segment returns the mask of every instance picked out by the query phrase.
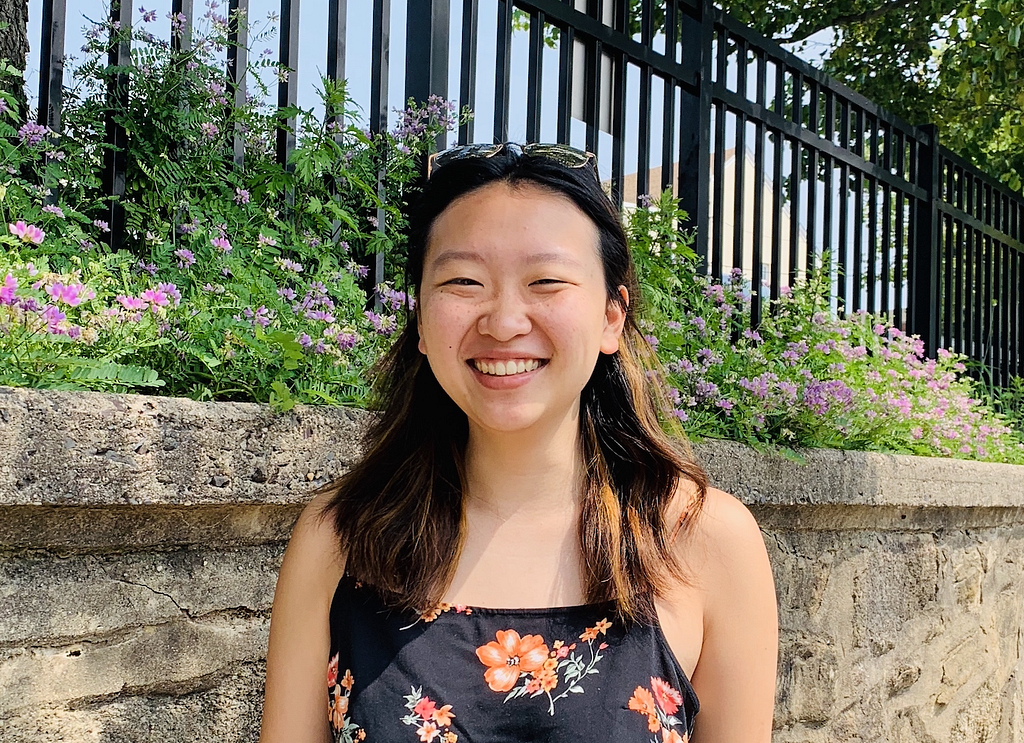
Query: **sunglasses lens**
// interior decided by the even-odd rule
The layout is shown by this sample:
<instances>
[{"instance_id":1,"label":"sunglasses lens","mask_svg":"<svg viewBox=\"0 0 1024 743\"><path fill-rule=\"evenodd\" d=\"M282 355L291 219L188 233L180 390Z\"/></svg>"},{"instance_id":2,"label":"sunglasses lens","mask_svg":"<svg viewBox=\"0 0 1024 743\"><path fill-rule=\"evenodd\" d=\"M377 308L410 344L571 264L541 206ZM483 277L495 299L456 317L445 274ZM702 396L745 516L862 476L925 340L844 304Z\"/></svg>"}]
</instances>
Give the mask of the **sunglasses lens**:
<instances>
[{"instance_id":1,"label":"sunglasses lens","mask_svg":"<svg viewBox=\"0 0 1024 743\"><path fill-rule=\"evenodd\" d=\"M541 157L552 160L566 167L573 168L585 167L591 160L593 156L589 153L564 145L552 144L536 144L524 148L524 154Z\"/></svg>"},{"instance_id":2,"label":"sunglasses lens","mask_svg":"<svg viewBox=\"0 0 1024 743\"><path fill-rule=\"evenodd\" d=\"M474 144L457 146L433 155L428 159L428 177L439 168L454 161L473 158L491 158L506 149L520 156L543 158L555 162L564 167L576 169L590 165L596 169L593 153L580 151L567 145L538 143L521 146L514 143L502 143L498 144Z\"/></svg>"}]
</instances>

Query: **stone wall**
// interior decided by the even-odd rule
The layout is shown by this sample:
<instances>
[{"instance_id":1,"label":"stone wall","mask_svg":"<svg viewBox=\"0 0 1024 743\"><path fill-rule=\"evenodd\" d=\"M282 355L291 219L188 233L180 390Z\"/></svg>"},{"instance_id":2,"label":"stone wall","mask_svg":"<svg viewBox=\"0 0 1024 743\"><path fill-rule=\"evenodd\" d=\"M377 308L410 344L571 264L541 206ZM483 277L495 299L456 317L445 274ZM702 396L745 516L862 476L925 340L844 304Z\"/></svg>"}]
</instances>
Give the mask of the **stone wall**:
<instances>
[{"instance_id":1,"label":"stone wall","mask_svg":"<svg viewBox=\"0 0 1024 743\"><path fill-rule=\"evenodd\" d=\"M254 741L258 736L264 655L275 576L289 529L311 489L340 473L356 455L363 414L357 411L302 408L278 416L254 404L203 404L177 399L0 389L0 743L66 741ZM808 452L802 465L723 442L697 447L716 484L745 500L762 524L776 576L780 604L781 646L775 741L781 743L840 741L1024 743L1024 599L1024 468L860 453Z\"/></svg>"}]
</instances>

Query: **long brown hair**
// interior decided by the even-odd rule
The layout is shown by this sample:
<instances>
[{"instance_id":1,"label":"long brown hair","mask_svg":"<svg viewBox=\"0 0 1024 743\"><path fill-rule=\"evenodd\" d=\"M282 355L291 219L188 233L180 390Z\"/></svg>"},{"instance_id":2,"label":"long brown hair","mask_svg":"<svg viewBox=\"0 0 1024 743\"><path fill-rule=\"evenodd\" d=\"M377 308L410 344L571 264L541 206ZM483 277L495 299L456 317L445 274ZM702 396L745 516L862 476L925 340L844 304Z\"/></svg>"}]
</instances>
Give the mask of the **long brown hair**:
<instances>
[{"instance_id":1,"label":"long brown hair","mask_svg":"<svg viewBox=\"0 0 1024 743\"><path fill-rule=\"evenodd\" d=\"M696 518L708 487L705 473L694 461L681 430L666 433L666 393L656 360L635 319L639 288L619 217L590 168L571 169L543 157L518 155L507 149L495 156L459 159L438 169L429 179L410 217L408 282L418 290L431 227L439 215L458 198L492 182L539 187L570 199L596 225L608 299L625 305L617 287L626 286L631 301L617 353L601 355L581 395L580 436L585 475L578 532L587 602L614 600L622 618L654 618L654 600L672 580L685 578L673 553L669 509L681 480L689 480L697 490L687 509L686 524ZM468 419L441 387L419 350L415 318L411 311L404 328L375 374L375 416L364 437L364 456L348 473L321 489L333 494L323 512L332 519L347 557L346 572L377 587L395 607L422 610L437 605L453 579L463 542L464 455L468 436Z\"/></svg>"}]
</instances>

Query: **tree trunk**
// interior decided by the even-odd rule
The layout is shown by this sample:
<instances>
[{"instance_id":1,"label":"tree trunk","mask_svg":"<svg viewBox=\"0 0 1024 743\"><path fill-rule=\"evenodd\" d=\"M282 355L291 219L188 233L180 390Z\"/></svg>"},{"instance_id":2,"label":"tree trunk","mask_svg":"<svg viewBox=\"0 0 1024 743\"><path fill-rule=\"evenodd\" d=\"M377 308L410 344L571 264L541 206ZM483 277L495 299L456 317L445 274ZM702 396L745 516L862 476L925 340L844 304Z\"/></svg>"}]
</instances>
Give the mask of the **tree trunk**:
<instances>
[{"instance_id":1,"label":"tree trunk","mask_svg":"<svg viewBox=\"0 0 1024 743\"><path fill-rule=\"evenodd\" d=\"M0 0L0 61L9 63L21 73L19 76L0 76L0 88L14 96L18 102L19 111L23 120L27 117L27 103L24 87L24 74L29 46L27 31L28 9L28 0Z\"/></svg>"}]
</instances>

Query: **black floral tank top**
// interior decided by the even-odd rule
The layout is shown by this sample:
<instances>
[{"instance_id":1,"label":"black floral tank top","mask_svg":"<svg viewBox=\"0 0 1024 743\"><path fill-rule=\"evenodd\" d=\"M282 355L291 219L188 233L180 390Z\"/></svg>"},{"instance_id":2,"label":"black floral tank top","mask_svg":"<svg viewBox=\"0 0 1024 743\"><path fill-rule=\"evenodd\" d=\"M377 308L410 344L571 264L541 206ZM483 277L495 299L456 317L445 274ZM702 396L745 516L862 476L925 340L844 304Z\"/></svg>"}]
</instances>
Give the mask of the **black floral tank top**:
<instances>
[{"instance_id":1,"label":"black floral tank top","mask_svg":"<svg viewBox=\"0 0 1024 743\"><path fill-rule=\"evenodd\" d=\"M387 609L377 591L345 575L339 583L330 610L331 648L327 672L328 718L334 743L403 743L519 743L532 740L550 743L683 743L689 740L699 705L693 689L668 646L660 626L635 623L625 626L615 619L613 602L547 609L492 609L444 604L420 614Z\"/></svg>"}]
</instances>

